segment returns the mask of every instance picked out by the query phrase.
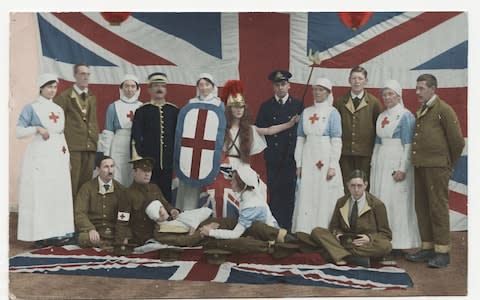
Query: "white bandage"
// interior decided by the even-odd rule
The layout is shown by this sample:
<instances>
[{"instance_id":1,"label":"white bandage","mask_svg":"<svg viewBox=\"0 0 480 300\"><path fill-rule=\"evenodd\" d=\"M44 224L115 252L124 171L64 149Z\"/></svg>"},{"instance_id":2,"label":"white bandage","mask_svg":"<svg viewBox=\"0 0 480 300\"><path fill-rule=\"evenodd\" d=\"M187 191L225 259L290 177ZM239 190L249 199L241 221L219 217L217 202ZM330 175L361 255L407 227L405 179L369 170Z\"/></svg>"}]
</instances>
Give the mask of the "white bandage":
<instances>
[{"instance_id":1,"label":"white bandage","mask_svg":"<svg viewBox=\"0 0 480 300\"><path fill-rule=\"evenodd\" d=\"M159 212L161 207L163 207L162 203L158 200L154 200L146 207L145 212L150 219L156 222L159 218L160 220L160 214Z\"/></svg>"}]
</instances>

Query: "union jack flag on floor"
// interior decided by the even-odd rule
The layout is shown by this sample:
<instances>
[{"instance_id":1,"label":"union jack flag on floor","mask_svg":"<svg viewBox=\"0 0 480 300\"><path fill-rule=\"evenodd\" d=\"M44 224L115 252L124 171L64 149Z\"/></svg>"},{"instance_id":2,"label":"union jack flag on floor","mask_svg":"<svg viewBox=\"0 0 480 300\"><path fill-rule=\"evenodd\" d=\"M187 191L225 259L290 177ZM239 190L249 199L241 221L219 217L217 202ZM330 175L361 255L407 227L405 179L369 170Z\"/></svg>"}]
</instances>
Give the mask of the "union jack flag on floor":
<instances>
[{"instance_id":1,"label":"union jack flag on floor","mask_svg":"<svg viewBox=\"0 0 480 300\"><path fill-rule=\"evenodd\" d=\"M128 256L112 256L107 252L94 248L80 248L76 246L64 246L36 250L15 256L10 259L10 272L32 273L45 274L100 276L120 278L174 280L205 281L228 283L261 284L286 283L291 284L343 288L368 289L396 289L412 287L411 277L404 270L394 266L383 266L377 265L369 268L346 266L338 266L325 262L318 252L312 253L296 253L287 258L277 259L272 259L270 255L264 253L239 255L233 255L224 263L220 265L208 264L202 254L202 249L186 249L178 261L168 262L159 260L157 251Z\"/></svg>"},{"instance_id":2,"label":"union jack flag on floor","mask_svg":"<svg viewBox=\"0 0 480 300\"><path fill-rule=\"evenodd\" d=\"M346 13L328 12L259 13L212 12L208 13L173 13L135 12L119 26L111 26L98 12L38 13L40 71L57 73L61 79L59 90L66 88L73 80L72 66L83 61L91 66L90 88L97 97L97 114L102 129L107 105L118 98L118 84L124 73L132 73L145 82L149 73L160 71L167 73L170 83L167 99L180 107L195 95L195 83L199 73L210 72L220 88L228 79L241 79L244 83L246 100L254 118L261 103L272 95L272 87L267 78L272 69L289 69L293 74L290 94L298 98L302 96L310 70L309 51L318 52L323 61L314 70L313 77L324 76L332 80L334 94L338 96L348 90L348 74L351 67L362 64L368 71L369 82L367 89L379 97L379 88L385 79L396 79L404 87L403 97L406 107L414 112L418 106L414 90L416 78L423 73L433 73L439 80L438 94L451 105L458 115L464 135L467 140L468 34L468 17L466 12L455 11L451 12L371 12L361 25L353 29L343 17ZM450 190L451 226L453 230L465 230L467 226L467 145L451 179ZM265 178L264 160L255 156L252 165ZM312 96L310 90L305 98L305 105L311 105ZM141 99L148 100L144 84Z\"/></svg>"}]
</instances>

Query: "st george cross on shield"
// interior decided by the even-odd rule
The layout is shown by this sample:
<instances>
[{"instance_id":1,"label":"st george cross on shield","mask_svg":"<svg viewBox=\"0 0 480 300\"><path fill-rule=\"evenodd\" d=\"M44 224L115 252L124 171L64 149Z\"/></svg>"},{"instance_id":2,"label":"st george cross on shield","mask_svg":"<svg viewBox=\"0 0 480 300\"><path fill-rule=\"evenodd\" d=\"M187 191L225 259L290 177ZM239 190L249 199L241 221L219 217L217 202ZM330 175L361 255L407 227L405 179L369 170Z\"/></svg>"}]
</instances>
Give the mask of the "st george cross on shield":
<instances>
[{"instance_id":1,"label":"st george cross on shield","mask_svg":"<svg viewBox=\"0 0 480 300\"><path fill-rule=\"evenodd\" d=\"M193 103L189 103L179 111L176 130L174 154L174 170L178 178L188 184L195 186L203 186L212 183L219 171L223 146L226 124L223 104L219 106L208 103L197 102Z\"/></svg>"}]
</instances>

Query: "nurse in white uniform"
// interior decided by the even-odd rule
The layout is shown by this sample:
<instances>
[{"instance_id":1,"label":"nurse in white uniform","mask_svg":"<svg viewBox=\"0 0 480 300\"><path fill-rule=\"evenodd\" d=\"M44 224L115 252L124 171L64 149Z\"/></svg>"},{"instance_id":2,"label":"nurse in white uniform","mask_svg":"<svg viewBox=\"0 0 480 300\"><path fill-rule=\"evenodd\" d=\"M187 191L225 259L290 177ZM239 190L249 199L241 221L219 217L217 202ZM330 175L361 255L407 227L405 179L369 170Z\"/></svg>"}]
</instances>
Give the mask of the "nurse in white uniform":
<instances>
[{"instance_id":1,"label":"nurse in white uniform","mask_svg":"<svg viewBox=\"0 0 480 300\"><path fill-rule=\"evenodd\" d=\"M371 162L370 192L382 200L386 207L390 227L392 231L392 246L394 255L400 254L401 250L420 247L420 240L414 203L414 174L410 159L411 147L415 122L415 118L411 112L403 106L402 96L402 88L396 80L389 80L384 83L381 91L386 110L379 115L376 124L376 139Z\"/></svg>"},{"instance_id":2,"label":"nurse in white uniform","mask_svg":"<svg viewBox=\"0 0 480 300\"><path fill-rule=\"evenodd\" d=\"M328 228L329 223L337 201L344 193L341 170L339 164L342 146L342 129L340 115L336 108L332 106L333 97L332 92L332 83L327 78L320 78L314 81L313 87L314 105L306 108L303 112L297 130L297 140L295 152L295 157L297 169L297 178L300 178L292 222L292 232L303 232L310 234L313 228L318 227Z\"/></svg>"},{"instance_id":3,"label":"nurse in white uniform","mask_svg":"<svg viewBox=\"0 0 480 300\"><path fill-rule=\"evenodd\" d=\"M112 157L115 162L115 175L114 179L127 187L133 182L133 175L131 166L128 162L130 161L130 144L132 123L136 109L143 104L138 98L141 91L138 78L130 74L126 74L123 79L119 89L120 98L109 105L107 109L105 121L105 127L99 138L98 147L98 152L103 152L104 155Z\"/></svg>"},{"instance_id":4,"label":"nurse in white uniform","mask_svg":"<svg viewBox=\"0 0 480 300\"><path fill-rule=\"evenodd\" d=\"M58 242L65 236L74 233L73 206L70 171L70 155L63 131L64 131L65 118L63 109L52 101L57 91L58 80L56 74L41 74L38 80L39 96L32 102L24 107L19 117L16 127L16 138L31 138L31 142L27 145L22 163L19 184L19 206L18 239L24 241L36 241L39 245L44 246Z\"/></svg>"}]
</instances>

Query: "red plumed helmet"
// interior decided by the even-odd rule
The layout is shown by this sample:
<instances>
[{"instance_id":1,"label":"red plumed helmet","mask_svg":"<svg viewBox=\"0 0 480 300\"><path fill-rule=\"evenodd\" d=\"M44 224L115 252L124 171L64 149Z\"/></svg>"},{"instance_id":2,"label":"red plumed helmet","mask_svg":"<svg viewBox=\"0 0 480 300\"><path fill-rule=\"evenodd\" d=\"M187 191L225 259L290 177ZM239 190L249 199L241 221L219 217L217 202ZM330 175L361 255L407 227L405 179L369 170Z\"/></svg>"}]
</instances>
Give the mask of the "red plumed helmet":
<instances>
[{"instance_id":1,"label":"red plumed helmet","mask_svg":"<svg viewBox=\"0 0 480 300\"><path fill-rule=\"evenodd\" d=\"M227 81L222 89L222 100L224 100L225 101L227 106L245 106L245 101L243 95L244 91L242 82L239 80L230 80L228 81Z\"/></svg>"}]
</instances>

